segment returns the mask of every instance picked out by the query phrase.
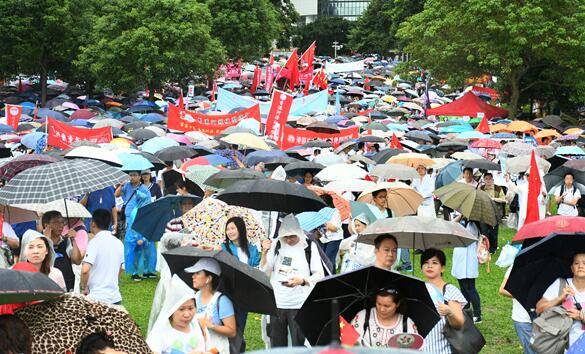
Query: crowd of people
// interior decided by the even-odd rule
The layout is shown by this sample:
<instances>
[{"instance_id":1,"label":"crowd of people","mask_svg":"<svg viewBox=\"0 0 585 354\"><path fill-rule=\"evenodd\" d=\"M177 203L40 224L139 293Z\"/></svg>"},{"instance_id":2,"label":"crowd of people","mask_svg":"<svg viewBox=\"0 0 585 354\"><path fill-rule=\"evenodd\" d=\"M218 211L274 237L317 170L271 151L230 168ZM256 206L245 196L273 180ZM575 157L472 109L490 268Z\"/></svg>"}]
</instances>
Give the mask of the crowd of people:
<instances>
[{"instance_id":1,"label":"crowd of people","mask_svg":"<svg viewBox=\"0 0 585 354\"><path fill-rule=\"evenodd\" d=\"M500 135L494 131L463 139L443 128L469 125L468 121L454 121L450 124L424 117L414 104L404 108L403 102L423 102L424 86L382 77L382 85L394 85L393 100L386 97L390 91L367 86L361 76L344 75L332 89L362 87L361 93L336 108L338 116L364 127L353 143L318 140L286 151L271 147L272 154L261 155L244 144L227 144L197 131L197 137L169 132L165 126L142 125L162 130L164 136L182 136L191 142L160 147L156 152L172 147L192 148L190 155L164 161L141 150L149 139L132 139L132 128L118 135L123 144L87 144L103 154L84 158L102 160L106 154L138 154L146 163L141 167L116 166L127 174L125 181L66 198L61 209L39 211L25 204L3 205L1 268L45 274L66 293L76 293L93 301L123 308L125 301L120 292L120 277L124 272L135 284L147 279L160 279L153 300L145 342L153 353L239 353L248 351L245 332L249 311L236 302L222 284L227 281L224 265L212 255L220 251L237 260L239 269L254 269L266 275L276 308L262 319L262 336L267 348L310 345L309 337L297 319L312 291L322 281L372 267L402 275L420 274L434 308L438 320L423 337L415 318L409 318L403 289L391 281L366 295L369 305L346 319L357 334L357 346L393 348L397 335L408 334L414 338L408 347L431 353L453 353L453 344L443 329L465 330L467 321L482 323L482 300L478 287L481 265L508 246L498 241L500 227L524 228L534 194L530 175L546 177L536 194L539 219L556 214L562 217L579 217L584 165L566 166L565 162L578 161L581 137L563 139L561 127L551 137L539 137L536 125ZM524 353L532 353L533 320L548 309L563 305L572 322L567 345L573 345L584 331L585 317L580 305L585 297L585 251L575 249L570 278L559 277L545 289L532 309L517 301L506 285L514 270L508 269L499 292L512 300L512 319ZM243 171L257 179L270 179L304 188L323 208L292 213L232 206L222 202L221 192L250 178L233 179L230 186L215 187L210 181L221 171ZM402 218L411 215L424 220L438 218L461 226L470 241L453 248L451 259L442 247L410 247L392 230L381 231L368 243L362 236L372 234L381 220ZM35 340L19 317L19 310L39 303L35 301L0 305L0 346L8 353L30 353ZM78 341L77 353L116 353L116 342L107 332L95 332ZM189 266L178 271L170 266L166 252L192 247L210 253L209 257L194 258ZM445 188L459 189L488 204L455 207L444 195ZM13 159L44 154L59 156L71 152L15 144L14 155L19 148L23 154L0 165L0 174ZM537 150L542 158L537 168L512 166L513 155L530 162L530 153ZM35 211L33 218L25 222L9 222L10 214L24 210ZM87 109L98 123L109 112L95 105ZM384 129L372 125L373 112L381 113ZM242 128L244 133L266 140L259 129ZM110 97L98 103L108 108L121 107ZM287 174L288 164L303 162L306 166ZM450 102L437 88L435 104ZM154 206L159 217L144 216L146 208ZM86 213L79 217L67 207L77 205ZM386 106L388 111L406 110L398 116L378 112ZM540 240L535 238L522 241L523 250ZM564 147L574 149L569 156L554 153ZM503 133L512 121L499 121L500 128ZM19 172L42 168L41 164L21 168ZM187 106L205 107L199 102L187 100ZM384 173L375 173L375 167L388 165ZM506 149L507 144L517 145L521 152ZM139 228L140 224L153 226L148 233ZM13 178L5 178L5 188L10 188ZM370 111L359 116L360 104ZM211 237L211 228L219 230L218 237ZM457 284L447 282L447 270ZM176 204L160 203L172 197ZM152 105L145 98L139 105ZM164 218L164 228L155 229ZM189 164L199 158L205 163Z\"/></svg>"}]
</instances>

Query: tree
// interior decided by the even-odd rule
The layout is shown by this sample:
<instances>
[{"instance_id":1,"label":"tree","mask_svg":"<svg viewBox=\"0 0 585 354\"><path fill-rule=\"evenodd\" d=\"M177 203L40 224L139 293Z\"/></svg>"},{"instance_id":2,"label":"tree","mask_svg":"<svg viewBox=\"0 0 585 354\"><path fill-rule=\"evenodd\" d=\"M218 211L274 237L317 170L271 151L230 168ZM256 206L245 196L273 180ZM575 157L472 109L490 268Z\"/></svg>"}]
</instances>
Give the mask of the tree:
<instances>
[{"instance_id":1,"label":"tree","mask_svg":"<svg viewBox=\"0 0 585 354\"><path fill-rule=\"evenodd\" d=\"M281 25L282 30L277 40L277 48L290 48L292 39L295 33L295 27L300 18L300 16L291 2L291 0L270 0L273 5L277 11L278 15L278 19Z\"/></svg>"},{"instance_id":2,"label":"tree","mask_svg":"<svg viewBox=\"0 0 585 354\"><path fill-rule=\"evenodd\" d=\"M255 60L268 52L271 48L274 40L280 36L281 26L277 11L269 0L207 0L208 8L213 15L212 22L212 32L215 37L221 40L226 49L228 57L235 60L240 59L247 61Z\"/></svg>"},{"instance_id":3,"label":"tree","mask_svg":"<svg viewBox=\"0 0 585 354\"><path fill-rule=\"evenodd\" d=\"M516 115L522 92L543 85L562 87L577 84L566 81L575 75L563 75L576 70L582 71L585 58L585 36L582 24L585 19L585 3L566 0L545 1L539 0L516 1L500 0L469 0L463 1L427 0L423 11L414 15L402 24L397 34L406 44L405 51L411 53L419 65L431 70L434 77L461 84L465 78L489 73L498 77L503 86L509 89L509 110L512 117ZM526 80L531 72L543 69L556 74L556 80L542 79Z\"/></svg>"},{"instance_id":4,"label":"tree","mask_svg":"<svg viewBox=\"0 0 585 354\"><path fill-rule=\"evenodd\" d=\"M155 89L161 88L165 82L178 81L187 77L194 78L198 75L211 74L224 59L224 51L220 42L211 36L211 16L207 7L195 0L113 0L103 4L101 14L92 31L92 40L82 48L80 56L76 63L80 68L88 70L95 75L99 84L110 87L115 90L132 91L149 87L152 97Z\"/></svg>"},{"instance_id":5,"label":"tree","mask_svg":"<svg viewBox=\"0 0 585 354\"><path fill-rule=\"evenodd\" d=\"M344 47L337 53L349 53L349 48L347 44L348 39L348 35L353 24L349 21L340 17L319 17L316 21L299 27L294 42L295 46L302 49L306 48L314 41L316 41L316 54L334 56L333 42L337 42Z\"/></svg>"},{"instance_id":6,"label":"tree","mask_svg":"<svg viewBox=\"0 0 585 354\"><path fill-rule=\"evenodd\" d=\"M87 2L81 0L2 0L0 4L0 65L0 73L7 77L20 74L36 75L40 76L41 98L41 105L46 104L47 88L47 79L50 74L57 74L70 71L72 63L78 53L80 34L84 30L81 25L85 22L83 17Z\"/></svg>"},{"instance_id":7,"label":"tree","mask_svg":"<svg viewBox=\"0 0 585 354\"><path fill-rule=\"evenodd\" d=\"M401 45L396 37L396 32L400 24L408 17L423 10L424 0L372 0L369 4L365 12L358 18L354 27L350 32L349 37L349 45L352 50L362 53L377 53L383 55L387 55L389 50L398 49Z\"/></svg>"}]
</instances>

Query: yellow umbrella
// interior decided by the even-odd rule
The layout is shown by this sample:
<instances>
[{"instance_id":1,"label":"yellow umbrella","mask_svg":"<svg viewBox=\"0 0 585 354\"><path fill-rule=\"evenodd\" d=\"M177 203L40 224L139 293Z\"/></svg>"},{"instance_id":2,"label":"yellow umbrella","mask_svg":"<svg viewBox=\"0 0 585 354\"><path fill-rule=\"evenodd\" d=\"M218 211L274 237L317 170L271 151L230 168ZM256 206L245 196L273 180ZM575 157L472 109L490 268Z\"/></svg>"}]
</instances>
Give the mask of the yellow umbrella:
<instances>
[{"instance_id":1,"label":"yellow umbrella","mask_svg":"<svg viewBox=\"0 0 585 354\"><path fill-rule=\"evenodd\" d=\"M538 132L538 128L535 126L525 121L512 121L504 130L511 132L520 132L527 133L532 131L533 132Z\"/></svg>"},{"instance_id":2,"label":"yellow umbrella","mask_svg":"<svg viewBox=\"0 0 585 354\"><path fill-rule=\"evenodd\" d=\"M382 99L383 101L388 103L392 103L396 101L396 97L390 95L386 95L382 97Z\"/></svg>"},{"instance_id":3,"label":"yellow umbrella","mask_svg":"<svg viewBox=\"0 0 585 354\"><path fill-rule=\"evenodd\" d=\"M584 130L580 128L572 127L574 128L570 128L565 131L564 132L565 135L580 135L584 133Z\"/></svg>"},{"instance_id":4,"label":"yellow umbrella","mask_svg":"<svg viewBox=\"0 0 585 354\"><path fill-rule=\"evenodd\" d=\"M358 198L358 201L373 204L373 198L372 193L379 190L387 190L386 206L393 211L394 216L416 215L418 207L423 200L422 196L412 188L404 183L396 182L382 182L368 188L362 192Z\"/></svg>"},{"instance_id":5,"label":"yellow umbrella","mask_svg":"<svg viewBox=\"0 0 585 354\"><path fill-rule=\"evenodd\" d=\"M430 157L424 154L416 153L405 153L401 154L391 157L386 163L396 163L405 165L417 168L420 165L427 167L433 166L434 162Z\"/></svg>"},{"instance_id":6,"label":"yellow umbrella","mask_svg":"<svg viewBox=\"0 0 585 354\"><path fill-rule=\"evenodd\" d=\"M490 125L490 132L499 132L507 129L507 125L506 124L498 123L496 124Z\"/></svg>"},{"instance_id":7,"label":"yellow umbrella","mask_svg":"<svg viewBox=\"0 0 585 354\"><path fill-rule=\"evenodd\" d=\"M130 148L132 145L132 143L128 140L124 138L115 138L110 141L110 144L125 148Z\"/></svg>"},{"instance_id":8,"label":"yellow umbrella","mask_svg":"<svg viewBox=\"0 0 585 354\"><path fill-rule=\"evenodd\" d=\"M537 133L536 133L534 137L538 139L541 139L547 137L558 137L562 135L559 133L554 129L544 129Z\"/></svg>"},{"instance_id":9,"label":"yellow umbrella","mask_svg":"<svg viewBox=\"0 0 585 354\"><path fill-rule=\"evenodd\" d=\"M249 148L261 150L266 150L268 151L272 149L267 145L265 141L258 137L252 134L248 133L233 133L221 139L223 141L227 143L232 144L243 146Z\"/></svg>"}]
</instances>

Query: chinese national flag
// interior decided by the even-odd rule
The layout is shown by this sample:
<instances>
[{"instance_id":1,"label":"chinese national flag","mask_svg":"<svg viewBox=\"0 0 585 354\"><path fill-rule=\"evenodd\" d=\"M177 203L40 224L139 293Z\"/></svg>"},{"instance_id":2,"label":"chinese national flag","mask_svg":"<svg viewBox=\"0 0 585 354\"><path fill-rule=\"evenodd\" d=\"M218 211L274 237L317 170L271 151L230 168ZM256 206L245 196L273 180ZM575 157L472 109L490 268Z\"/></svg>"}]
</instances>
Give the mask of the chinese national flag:
<instances>
[{"instance_id":1,"label":"chinese national flag","mask_svg":"<svg viewBox=\"0 0 585 354\"><path fill-rule=\"evenodd\" d=\"M393 134L392 137L390 145L390 148L399 149L401 149L402 151L403 148L399 140L396 136L397 135Z\"/></svg>"},{"instance_id":2,"label":"chinese national flag","mask_svg":"<svg viewBox=\"0 0 585 354\"><path fill-rule=\"evenodd\" d=\"M289 86L293 91L296 85L297 86L299 82L299 77L298 58L297 49L294 49L290 56L289 57L284 67L287 68L290 74L289 81Z\"/></svg>"},{"instance_id":3,"label":"chinese national flag","mask_svg":"<svg viewBox=\"0 0 585 354\"><path fill-rule=\"evenodd\" d=\"M327 80L327 76L322 68L313 78L313 84L317 87L321 89L327 89L328 84Z\"/></svg>"},{"instance_id":4,"label":"chinese national flag","mask_svg":"<svg viewBox=\"0 0 585 354\"><path fill-rule=\"evenodd\" d=\"M478 131L484 134L488 134L490 133L490 129L485 114L476 129Z\"/></svg>"},{"instance_id":5,"label":"chinese national flag","mask_svg":"<svg viewBox=\"0 0 585 354\"><path fill-rule=\"evenodd\" d=\"M312 74L313 70L313 66L315 51L316 46L316 42L314 41L302 55L301 58L301 67L303 68L303 72L310 71Z\"/></svg>"},{"instance_id":6,"label":"chinese national flag","mask_svg":"<svg viewBox=\"0 0 585 354\"><path fill-rule=\"evenodd\" d=\"M538 199L541 192L542 184L538 167L536 161L534 150L533 149L531 156L530 169L530 173L528 181L528 190L526 218L524 223L525 225L531 222L540 220L539 203Z\"/></svg>"},{"instance_id":7,"label":"chinese national flag","mask_svg":"<svg viewBox=\"0 0 585 354\"><path fill-rule=\"evenodd\" d=\"M253 82L250 88L250 93L254 94L255 93L260 82L261 75L262 71L261 70L257 65L254 70Z\"/></svg>"},{"instance_id":8,"label":"chinese national flag","mask_svg":"<svg viewBox=\"0 0 585 354\"><path fill-rule=\"evenodd\" d=\"M348 322L341 316L339 316L340 336L340 341L342 346L352 347L359 340L360 336L353 326Z\"/></svg>"}]
</instances>

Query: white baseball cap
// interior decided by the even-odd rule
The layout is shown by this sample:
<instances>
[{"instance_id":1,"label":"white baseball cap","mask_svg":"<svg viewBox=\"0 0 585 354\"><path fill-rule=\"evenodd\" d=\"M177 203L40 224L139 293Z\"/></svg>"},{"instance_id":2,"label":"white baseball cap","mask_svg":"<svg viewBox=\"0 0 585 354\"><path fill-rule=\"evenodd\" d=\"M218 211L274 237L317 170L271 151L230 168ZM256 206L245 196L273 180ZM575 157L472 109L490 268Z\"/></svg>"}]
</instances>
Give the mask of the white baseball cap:
<instances>
[{"instance_id":1,"label":"white baseball cap","mask_svg":"<svg viewBox=\"0 0 585 354\"><path fill-rule=\"evenodd\" d=\"M196 273L200 271L204 270L219 276L221 275L221 269L219 263L215 259L209 258L201 258L192 266L183 270L187 273Z\"/></svg>"}]
</instances>

